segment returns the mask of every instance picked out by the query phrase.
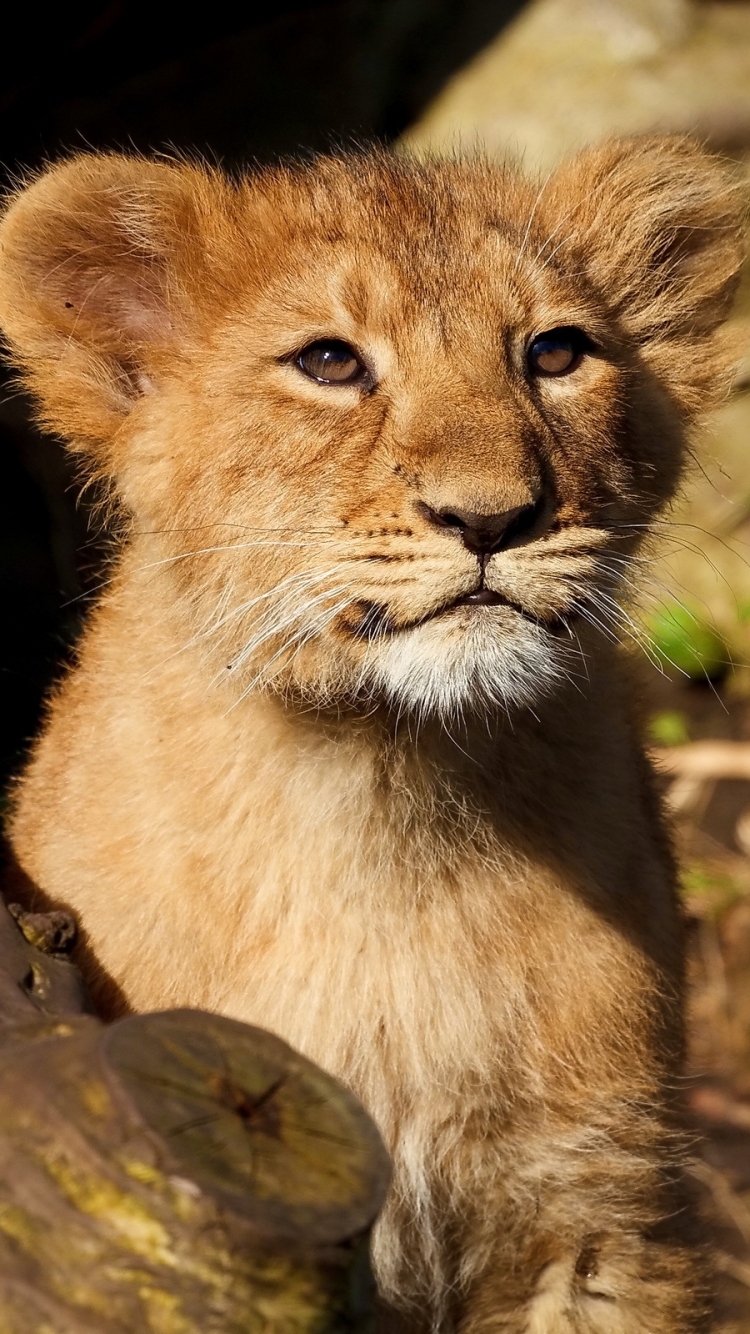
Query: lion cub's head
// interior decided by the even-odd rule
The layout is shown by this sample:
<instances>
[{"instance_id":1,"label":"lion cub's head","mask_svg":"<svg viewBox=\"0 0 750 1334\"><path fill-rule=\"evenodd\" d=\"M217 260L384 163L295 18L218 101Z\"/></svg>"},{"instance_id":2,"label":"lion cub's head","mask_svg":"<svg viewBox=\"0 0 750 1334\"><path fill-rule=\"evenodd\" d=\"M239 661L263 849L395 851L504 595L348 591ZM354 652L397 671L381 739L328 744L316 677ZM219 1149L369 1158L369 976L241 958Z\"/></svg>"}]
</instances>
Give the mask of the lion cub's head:
<instances>
[{"instance_id":1,"label":"lion cub's head","mask_svg":"<svg viewBox=\"0 0 750 1334\"><path fill-rule=\"evenodd\" d=\"M12 351L43 407L44 419L113 482L133 516L133 538L185 613L208 664L237 697L252 687L290 691L316 702L385 699L401 707L443 712L530 701L571 669L579 632L607 615L635 546L678 480L685 430L723 376L723 357L714 333L727 309L741 257L741 224L735 191L720 164L683 139L614 142L571 161L541 186L484 163L424 165L376 153L268 170L235 183L206 168L115 156L80 156L45 173L11 203L1 231L0 314Z\"/></svg>"}]
</instances>

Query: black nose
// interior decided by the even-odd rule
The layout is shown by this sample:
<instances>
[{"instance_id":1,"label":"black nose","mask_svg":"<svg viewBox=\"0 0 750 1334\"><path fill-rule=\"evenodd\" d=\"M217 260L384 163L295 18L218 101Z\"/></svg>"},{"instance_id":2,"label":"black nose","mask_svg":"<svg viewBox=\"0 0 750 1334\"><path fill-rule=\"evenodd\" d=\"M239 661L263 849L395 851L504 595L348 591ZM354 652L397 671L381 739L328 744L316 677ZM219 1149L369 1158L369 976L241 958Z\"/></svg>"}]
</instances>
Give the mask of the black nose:
<instances>
[{"instance_id":1,"label":"black nose","mask_svg":"<svg viewBox=\"0 0 750 1334\"><path fill-rule=\"evenodd\" d=\"M528 534L536 523L541 512L543 500L533 503L515 507L497 514L486 514L448 507L436 509L423 504L423 512L430 522L441 527L451 527L458 530L465 546L477 556L488 555L500 549L514 539Z\"/></svg>"}]
</instances>

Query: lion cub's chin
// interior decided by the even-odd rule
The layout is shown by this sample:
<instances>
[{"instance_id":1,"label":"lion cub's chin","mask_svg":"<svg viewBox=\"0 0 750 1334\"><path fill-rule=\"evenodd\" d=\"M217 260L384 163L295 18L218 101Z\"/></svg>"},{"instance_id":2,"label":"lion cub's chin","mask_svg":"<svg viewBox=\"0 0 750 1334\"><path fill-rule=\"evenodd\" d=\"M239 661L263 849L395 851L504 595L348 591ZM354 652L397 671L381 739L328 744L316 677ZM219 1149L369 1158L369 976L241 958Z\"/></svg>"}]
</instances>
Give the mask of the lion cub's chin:
<instances>
[{"instance_id":1,"label":"lion cub's chin","mask_svg":"<svg viewBox=\"0 0 750 1334\"><path fill-rule=\"evenodd\" d=\"M568 673L565 658L565 644L546 628L508 607L468 608L456 608L414 627L388 635L371 643L363 675L372 694L384 697L397 708L423 716L435 715L447 722L467 713L490 708L506 711L530 706L553 690Z\"/></svg>"}]
</instances>

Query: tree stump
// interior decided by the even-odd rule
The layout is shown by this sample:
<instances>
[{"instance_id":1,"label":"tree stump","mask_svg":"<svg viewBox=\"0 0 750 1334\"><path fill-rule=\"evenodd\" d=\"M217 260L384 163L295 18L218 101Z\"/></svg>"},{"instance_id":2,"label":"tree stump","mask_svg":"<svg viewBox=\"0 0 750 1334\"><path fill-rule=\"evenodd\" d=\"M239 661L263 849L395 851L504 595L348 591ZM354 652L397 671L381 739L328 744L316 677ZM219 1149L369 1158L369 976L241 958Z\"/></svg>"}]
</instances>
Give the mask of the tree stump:
<instances>
[{"instance_id":1,"label":"tree stump","mask_svg":"<svg viewBox=\"0 0 750 1334\"><path fill-rule=\"evenodd\" d=\"M0 1329L3 1334L288 1334L363 1334L372 1327L373 1297L368 1255L369 1231L383 1201L389 1174L388 1158L375 1126L351 1093L277 1038L242 1023L198 1011L180 1010L125 1018L106 1026L89 1013L81 978L56 947L65 942L66 923L39 920L66 915L17 914L21 932L0 904ZM39 953L32 938L52 952Z\"/></svg>"}]
</instances>

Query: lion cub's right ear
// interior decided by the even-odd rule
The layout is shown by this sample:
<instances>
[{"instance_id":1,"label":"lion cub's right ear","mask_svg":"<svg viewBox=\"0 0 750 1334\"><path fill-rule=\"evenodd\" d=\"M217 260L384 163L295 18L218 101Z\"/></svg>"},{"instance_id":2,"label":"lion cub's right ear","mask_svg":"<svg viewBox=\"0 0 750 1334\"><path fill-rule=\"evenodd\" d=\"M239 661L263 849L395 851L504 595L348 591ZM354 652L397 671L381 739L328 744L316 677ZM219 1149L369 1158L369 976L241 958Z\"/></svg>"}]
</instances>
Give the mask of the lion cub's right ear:
<instances>
[{"instance_id":1,"label":"lion cub's right ear","mask_svg":"<svg viewBox=\"0 0 750 1334\"><path fill-rule=\"evenodd\" d=\"M229 204L232 187L216 173L196 167L114 155L81 155L50 169L12 199L0 224L0 323L17 366L40 403L44 423L72 440L76 447L101 452L135 402L199 318L195 294L210 298L206 261L209 238Z\"/></svg>"}]
</instances>

